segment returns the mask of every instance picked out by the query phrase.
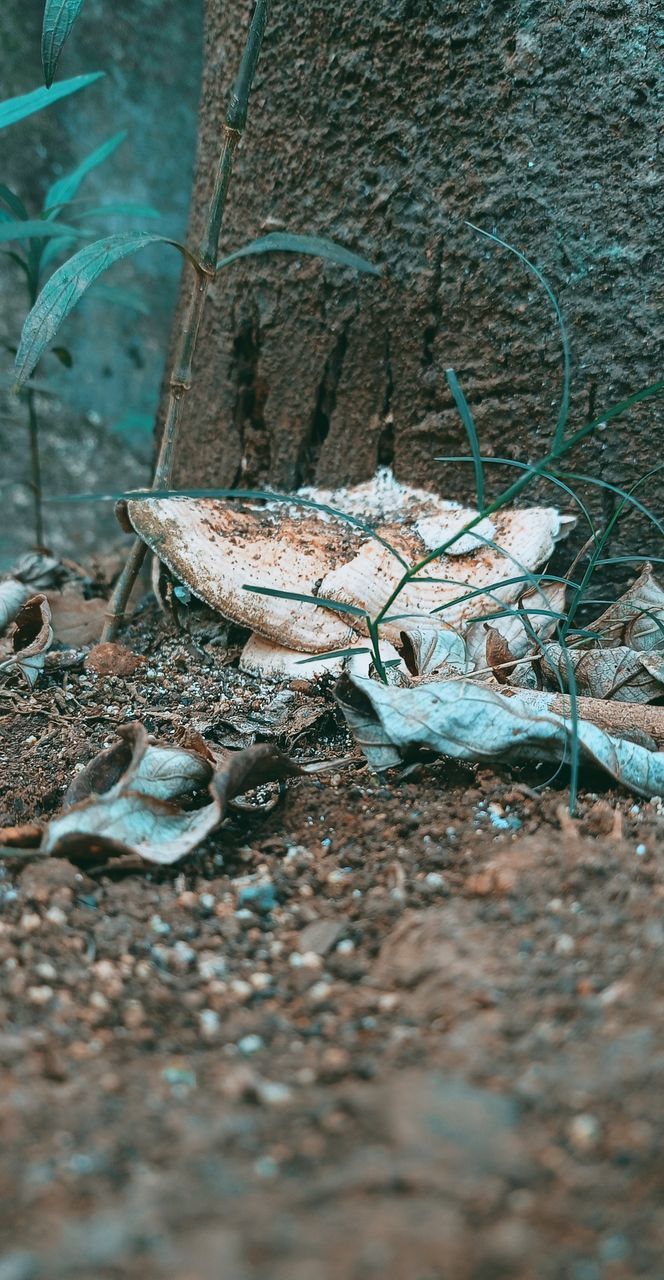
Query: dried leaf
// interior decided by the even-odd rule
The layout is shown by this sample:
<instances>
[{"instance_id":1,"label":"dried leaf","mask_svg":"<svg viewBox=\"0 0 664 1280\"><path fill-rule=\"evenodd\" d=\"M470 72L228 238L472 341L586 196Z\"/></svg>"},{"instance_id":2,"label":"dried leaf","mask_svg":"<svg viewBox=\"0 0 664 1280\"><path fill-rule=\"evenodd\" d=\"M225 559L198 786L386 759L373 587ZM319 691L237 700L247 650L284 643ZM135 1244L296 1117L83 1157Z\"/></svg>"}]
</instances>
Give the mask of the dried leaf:
<instances>
[{"instance_id":1,"label":"dried leaf","mask_svg":"<svg viewBox=\"0 0 664 1280\"><path fill-rule=\"evenodd\" d=\"M53 630L57 641L64 645L74 647L87 645L95 642L100 636L107 616L108 606L107 602L99 598L85 599L74 586L48 595L51 609Z\"/></svg>"},{"instance_id":2,"label":"dried leaf","mask_svg":"<svg viewBox=\"0 0 664 1280\"><path fill-rule=\"evenodd\" d=\"M30 552L23 555L13 570L14 576L31 587L33 591L46 591L58 585L67 576L67 570L60 560L46 553L38 552Z\"/></svg>"},{"instance_id":3,"label":"dried leaf","mask_svg":"<svg viewBox=\"0 0 664 1280\"><path fill-rule=\"evenodd\" d=\"M601 699L612 699L617 702L648 703L664 694L664 653L648 655L625 646L613 648L562 648L559 644L550 642L543 647L541 667L543 675L556 687L569 688L569 664L572 668L578 693ZM650 656L655 660L648 663Z\"/></svg>"},{"instance_id":4,"label":"dried leaf","mask_svg":"<svg viewBox=\"0 0 664 1280\"><path fill-rule=\"evenodd\" d=\"M633 585L593 623L593 629L601 634L601 643L607 647L618 647L624 645L639 651L649 651L664 647L664 589L653 574L652 565L647 563Z\"/></svg>"},{"instance_id":5,"label":"dried leaf","mask_svg":"<svg viewBox=\"0 0 664 1280\"><path fill-rule=\"evenodd\" d=\"M569 758L572 747L572 723L553 713L535 712L518 693L508 697L470 680L431 683L412 688L389 687L370 680L346 675L340 682L337 693L342 710L372 769L381 770L397 764L412 748L426 748L455 759L491 763L530 760L561 760ZM582 760L600 767L631 790L648 797L664 794L664 752L655 752L612 735L585 720L578 721L577 740Z\"/></svg>"},{"instance_id":6,"label":"dried leaf","mask_svg":"<svg viewBox=\"0 0 664 1280\"><path fill-rule=\"evenodd\" d=\"M487 664L490 668L498 684L509 684L514 670L515 658L505 637L498 629L486 623L485 627L486 635L485 651Z\"/></svg>"},{"instance_id":7,"label":"dried leaf","mask_svg":"<svg viewBox=\"0 0 664 1280\"><path fill-rule=\"evenodd\" d=\"M227 756L215 771L209 760L194 751L151 743L142 724L130 724L119 730L119 741L95 758L73 782L65 798L64 811L47 825L38 850L42 855L101 862L110 857L138 855L148 862L167 866L190 854L221 823L229 798L264 782L300 774L300 768L273 748L262 744ZM209 802L198 808L187 808L206 787L209 793Z\"/></svg>"},{"instance_id":8,"label":"dried leaf","mask_svg":"<svg viewBox=\"0 0 664 1280\"><path fill-rule=\"evenodd\" d=\"M403 630L400 637L403 656L406 666L411 675L425 677L440 674L444 677L456 675L465 675L468 669L465 641L459 633L449 628L442 629L424 625Z\"/></svg>"},{"instance_id":9,"label":"dried leaf","mask_svg":"<svg viewBox=\"0 0 664 1280\"><path fill-rule=\"evenodd\" d=\"M543 582L538 586L519 593L516 598L517 606L512 612L496 619L492 624L508 644L510 652L515 659L522 658L533 651L533 637L544 640L554 633L557 623L557 617L563 617L565 612L566 590L565 585L553 582ZM485 625L483 621L470 625L464 632L469 660L477 669L487 666ZM528 670L522 665L516 669L517 674ZM483 612L476 608L475 613Z\"/></svg>"},{"instance_id":10,"label":"dried leaf","mask_svg":"<svg viewBox=\"0 0 664 1280\"><path fill-rule=\"evenodd\" d=\"M13 652L11 657L0 664L0 670L18 670L24 677L32 688L44 667L46 653L53 641L50 609L46 595L37 594L28 599L19 610L9 633Z\"/></svg>"},{"instance_id":11,"label":"dried leaf","mask_svg":"<svg viewBox=\"0 0 664 1280\"><path fill-rule=\"evenodd\" d=\"M32 588L13 577L0 582L0 635L4 632L15 619L19 611L33 593Z\"/></svg>"}]
</instances>

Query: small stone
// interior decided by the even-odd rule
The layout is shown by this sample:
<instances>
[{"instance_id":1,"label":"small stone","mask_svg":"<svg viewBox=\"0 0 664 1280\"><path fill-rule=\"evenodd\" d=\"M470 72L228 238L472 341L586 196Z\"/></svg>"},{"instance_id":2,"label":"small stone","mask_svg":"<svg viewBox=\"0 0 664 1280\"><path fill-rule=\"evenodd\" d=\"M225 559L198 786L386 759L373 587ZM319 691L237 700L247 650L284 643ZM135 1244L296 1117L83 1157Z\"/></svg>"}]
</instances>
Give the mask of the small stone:
<instances>
[{"instance_id":1,"label":"small stone","mask_svg":"<svg viewBox=\"0 0 664 1280\"><path fill-rule=\"evenodd\" d=\"M54 983L57 979L57 970L50 962L44 962L37 965L35 971L36 975L46 983Z\"/></svg>"},{"instance_id":2,"label":"small stone","mask_svg":"<svg viewBox=\"0 0 664 1280\"><path fill-rule=\"evenodd\" d=\"M237 1043L238 1050L243 1054L248 1056L258 1051L264 1047L264 1041L258 1034L248 1034L240 1039Z\"/></svg>"},{"instance_id":3,"label":"small stone","mask_svg":"<svg viewBox=\"0 0 664 1280\"><path fill-rule=\"evenodd\" d=\"M235 979L230 984L230 990L240 1002L244 1003L254 994L254 990L250 983L240 979Z\"/></svg>"},{"instance_id":4,"label":"small stone","mask_svg":"<svg viewBox=\"0 0 664 1280\"><path fill-rule=\"evenodd\" d=\"M141 1003L136 1000L128 1000L124 1010L122 1018L124 1026L129 1030L136 1030L143 1024L145 1017L145 1012Z\"/></svg>"},{"instance_id":5,"label":"small stone","mask_svg":"<svg viewBox=\"0 0 664 1280\"><path fill-rule=\"evenodd\" d=\"M568 1128L568 1132L570 1143L577 1152L584 1154L591 1152L596 1148L600 1137L600 1125L597 1117L589 1113L581 1113L572 1118Z\"/></svg>"},{"instance_id":6,"label":"small stone","mask_svg":"<svg viewBox=\"0 0 664 1280\"><path fill-rule=\"evenodd\" d=\"M199 1020L202 1033L207 1037L213 1037L219 1032L220 1026L220 1018L218 1013L214 1009L206 1008L199 1012Z\"/></svg>"},{"instance_id":7,"label":"small stone","mask_svg":"<svg viewBox=\"0 0 664 1280\"><path fill-rule=\"evenodd\" d=\"M258 1099L263 1105L271 1107L279 1107L290 1104L292 1098L292 1091L285 1083L269 1081L258 1077L255 1082L255 1091Z\"/></svg>"},{"instance_id":8,"label":"small stone","mask_svg":"<svg viewBox=\"0 0 664 1280\"><path fill-rule=\"evenodd\" d=\"M330 983L323 981L319 981L310 988L307 994L309 999L316 1003L324 1002L330 995L332 988Z\"/></svg>"},{"instance_id":9,"label":"small stone","mask_svg":"<svg viewBox=\"0 0 664 1280\"><path fill-rule=\"evenodd\" d=\"M258 971L251 974L250 981L254 990L261 991L269 989L272 985L273 981L272 977L269 973Z\"/></svg>"},{"instance_id":10,"label":"small stone","mask_svg":"<svg viewBox=\"0 0 664 1280\"><path fill-rule=\"evenodd\" d=\"M276 892L272 881L266 880L241 888L238 895L238 907L243 908L249 908L253 911L266 915L270 913L278 904Z\"/></svg>"},{"instance_id":11,"label":"small stone","mask_svg":"<svg viewBox=\"0 0 664 1280\"><path fill-rule=\"evenodd\" d=\"M298 946L300 951L304 953L315 953L322 956L331 951L344 929L344 924L340 921L324 919L319 919L313 921L303 929L298 938Z\"/></svg>"},{"instance_id":12,"label":"small stone","mask_svg":"<svg viewBox=\"0 0 664 1280\"><path fill-rule=\"evenodd\" d=\"M575 941L571 935L564 933L557 938L555 945L555 953L562 955L570 955L574 953L576 949Z\"/></svg>"},{"instance_id":13,"label":"small stone","mask_svg":"<svg viewBox=\"0 0 664 1280\"><path fill-rule=\"evenodd\" d=\"M196 959L196 951L188 944L182 940L178 940L174 945L173 950L176 966L182 970L186 970L193 964Z\"/></svg>"},{"instance_id":14,"label":"small stone","mask_svg":"<svg viewBox=\"0 0 664 1280\"><path fill-rule=\"evenodd\" d=\"M53 988L47 985L41 986L32 986L27 989L27 997L30 1003L40 1007L44 1006L50 1002L54 995Z\"/></svg>"},{"instance_id":15,"label":"small stone","mask_svg":"<svg viewBox=\"0 0 664 1280\"><path fill-rule=\"evenodd\" d=\"M157 914L152 916L150 923L150 928L160 936L167 936L171 931L171 926L167 923Z\"/></svg>"},{"instance_id":16,"label":"small stone","mask_svg":"<svg viewBox=\"0 0 664 1280\"><path fill-rule=\"evenodd\" d=\"M27 933L35 932L41 928L42 922L41 916L33 912L24 912L19 922L19 928L22 932Z\"/></svg>"},{"instance_id":17,"label":"small stone","mask_svg":"<svg viewBox=\"0 0 664 1280\"><path fill-rule=\"evenodd\" d=\"M55 926L60 927L65 926L67 919L65 912L59 907L53 906L46 912L45 919Z\"/></svg>"}]
</instances>

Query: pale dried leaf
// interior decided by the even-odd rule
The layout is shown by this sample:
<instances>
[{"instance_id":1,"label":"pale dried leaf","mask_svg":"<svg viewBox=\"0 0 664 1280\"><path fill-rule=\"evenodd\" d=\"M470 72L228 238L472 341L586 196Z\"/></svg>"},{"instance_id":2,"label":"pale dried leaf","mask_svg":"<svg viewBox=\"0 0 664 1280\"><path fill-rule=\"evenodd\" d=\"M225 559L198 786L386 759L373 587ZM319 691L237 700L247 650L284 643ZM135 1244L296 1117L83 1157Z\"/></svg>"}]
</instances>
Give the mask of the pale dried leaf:
<instances>
[{"instance_id":1,"label":"pale dried leaf","mask_svg":"<svg viewBox=\"0 0 664 1280\"><path fill-rule=\"evenodd\" d=\"M555 687L569 689L569 669L571 665L577 693L592 697L630 703L648 703L661 696L664 691L662 687L664 655L654 655L653 668L661 674L659 680L644 662L646 655L626 646L611 648L564 648L557 643L549 642L542 648L541 674Z\"/></svg>"},{"instance_id":2,"label":"pale dried leaf","mask_svg":"<svg viewBox=\"0 0 664 1280\"><path fill-rule=\"evenodd\" d=\"M11 625L22 606L30 597L33 593L32 588L14 578L8 578L0 583L0 636Z\"/></svg>"},{"instance_id":3,"label":"pale dried leaf","mask_svg":"<svg viewBox=\"0 0 664 1280\"><path fill-rule=\"evenodd\" d=\"M108 857L139 855L144 861L162 865L172 864L191 853L221 823L229 798L268 781L300 774L299 767L265 743L226 756L215 770L208 759L194 751L151 743L143 726L134 723L120 729L120 741L94 759L74 781L66 796L64 811L47 825L37 851L42 855L69 857L75 860L103 862ZM190 807L207 787L210 801L197 808Z\"/></svg>"},{"instance_id":4,"label":"pale dried leaf","mask_svg":"<svg viewBox=\"0 0 664 1280\"><path fill-rule=\"evenodd\" d=\"M61 644L72 647L84 646L93 643L99 639L108 613L108 603L100 598L85 599L74 586L59 592L51 592L48 597L51 609L53 630L57 641Z\"/></svg>"},{"instance_id":5,"label":"pale dried leaf","mask_svg":"<svg viewBox=\"0 0 664 1280\"><path fill-rule=\"evenodd\" d=\"M459 760L489 763L570 759L572 728L570 722L552 713L535 713L518 694L508 697L470 680L429 683L411 689L388 687L377 682L348 675L341 679L337 697L347 720L371 767L380 771L399 762L413 748L425 748ZM664 752L653 752L631 742L613 736L582 719L578 724L577 740L582 760L600 767L632 791L648 797L664 794Z\"/></svg>"},{"instance_id":6,"label":"pale dried leaf","mask_svg":"<svg viewBox=\"0 0 664 1280\"><path fill-rule=\"evenodd\" d=\"M626 645L635 650L642 651L664 648L664 589L654 575L651 564L647 563L633 585L593 623L593 630L599 632L603 646L614 647Z\"/></svg>"},{"instance_id":7,"label":"pale dried leaf","mask_svg":"<svg viewBox=\"0 0 664 1280\"><path fill-rule=\"evenodd\" d=\"M424 625L406 628L400 632L401 646L405 663L412 676L428 676L439 674L443 676L465 675L468 669L465 641L460 633L448 628L444 629Z\"/></svg>"},{"instance_id":8,"label":"pale dried leaf","mask_svg":"<svg viewBox=\"0 0 664 1280\"><path fill-rule=\"evenodd\" d=\"M20 608L11 627L9 634L13 651L12 656L0 664L0 670L18 670L32 688L44 667L46 654L53 641L50 609L46 595L38 594L30 597Z\"/></svg>"}]
</instances>

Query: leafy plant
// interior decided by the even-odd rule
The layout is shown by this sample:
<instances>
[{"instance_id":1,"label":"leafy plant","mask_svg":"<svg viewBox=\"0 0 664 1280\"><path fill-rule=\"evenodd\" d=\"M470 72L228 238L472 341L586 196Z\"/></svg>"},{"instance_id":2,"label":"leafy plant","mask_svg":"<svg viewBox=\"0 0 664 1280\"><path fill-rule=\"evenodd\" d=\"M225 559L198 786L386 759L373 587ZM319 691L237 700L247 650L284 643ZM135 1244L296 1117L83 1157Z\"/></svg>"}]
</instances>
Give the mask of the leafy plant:
<instances>
[{"instance_id":1,"label":"leafy plant","mask_svg":"<svg viewBox=\"0 0 664 1280\"><path fill-rule=\"evenodd\" d=\"M224 125L215 181L202 242L196 251L169 237L142 232L116 234L86 246L52 275L26 318L16 358L17 384L26 385L63 322L90 286L111 266L132 254L156 244L169 244L181 253L193 269L192 285L171 373L166 418L152 487L169 486L184 401L192 383L194 354L209 287L218 272L243 257L277 251L314 255L376 276L381 271L365 259L334 242L315 237L278 233L260 238L223 258L218 258L220 234L235 152L246 126L249 97L261 49L269 5L267 0L257 0L237 78L231 94ZM127 601L146 554L145 544L137 538L112 598L104 639L113 639L124 616ZM47 5L52 20L60 13L62 19L52 46L58 53L82 5L60 1L59 5ZM59 189L52 192L51 212L57 213L64 193L71 200L71 189L58 183Z\"/></svg>"},{"instance_id":2,"label":"leafy plant","mask_svg":"<svg viewBox=\"0 0 664 1280\"><path fill-rule=\"evenodd\" d=\"M43 19L41 50L44 76L46 87L51 86L63 47L82 9L84 0L46 0Z\"/></svg>"},{"instance_id":3,"label":"leafy plant","mask_svg":"<svg viewBox=\"0 0 664 1280\"><path fill-rule=\"evenodd\" d=\"M51 105L64 98L80 91L104 76L102 71L72 78L54 85L50 89L39 88L29 93L0 102L0 130L8 127Z\"/></svg>"},{"instance_id":4,"label":"leafy plant","mask_svg":"<svg viewBox=\"0 0 664 1280\"><path fill-rule=\"evenodd\" d=\"M90 203L77 197L86 176L110 158L126 138L126 133L118 133L84 159L74 171L60 178L49 188L39 215L31 216L18 194L6 184L0 183L0 246L10 246L0 250L20 270L27 295L28 307L34 307L47 271L55 259L75 243L90 236L84 224L92 219L121 214L153 218L159 218L157 211L147 206L128 203L86 207ZM31 465L31 488L33 496L35 541L37 546L43 546L44 534L37 387L34 379L39 359L49 352L67 368L72 367L72 359L67 347L46 341L29 373L27 383L19 393L26 407ZM34 103L65 96L62 92L58 95L57 87L50 92L40 90L24 99L15 99L14 103L24 103L22 108L12 107L13 118L19 119L40 107ZM68 92L75 92L96 80L99 76L90 76L63 83L62 88L69 85ZM16 356L16 348L8 344L9 351ZM4 103L0 108L0 118L4 107L11 104Z\"/></svg>"}]
</instances>

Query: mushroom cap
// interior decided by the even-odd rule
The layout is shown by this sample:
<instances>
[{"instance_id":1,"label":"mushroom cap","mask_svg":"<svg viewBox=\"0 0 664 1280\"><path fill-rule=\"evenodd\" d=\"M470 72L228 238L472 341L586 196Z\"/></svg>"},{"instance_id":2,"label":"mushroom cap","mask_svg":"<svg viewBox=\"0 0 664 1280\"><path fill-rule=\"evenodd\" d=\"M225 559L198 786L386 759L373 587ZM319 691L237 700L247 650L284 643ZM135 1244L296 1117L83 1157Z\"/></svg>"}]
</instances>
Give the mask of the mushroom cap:
<instances>
[{"instance_id":1,"label":"mushroom cap","mask_svg":"<svg viewBox=\"0 0 664 1280\"><path fill-rule=\"evenodd\" d=\"M342 611L345 604L375 616L383 608L407 567L417 563L463 528L478 513L430 493L399 484L389 472L381 469L371 481L342 490L302 489L290 501L275 497L262 503L239 500L178 498L128 501L127 511L130 522L143 541L190 591L229 619L286 648L309 653L321 653L350 646L358 633L367 634L363 618ZM506 585L506 580L534 571L548 559L556 542L575 522L549 507L517 510L505 509L482 521L427 567L420 580L409 583L389 612L400 617L380 628L385 640L397 639L406 614L443 626L464 625L469 619L517 599L526 583ZM338 601L340 612L303 600L254 593L249 586ZM451 602L479 587L484 594L459 604ZM306 501L320 504L317 510L305 505Z\"/></svg>"}]
</instances>

